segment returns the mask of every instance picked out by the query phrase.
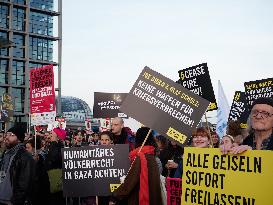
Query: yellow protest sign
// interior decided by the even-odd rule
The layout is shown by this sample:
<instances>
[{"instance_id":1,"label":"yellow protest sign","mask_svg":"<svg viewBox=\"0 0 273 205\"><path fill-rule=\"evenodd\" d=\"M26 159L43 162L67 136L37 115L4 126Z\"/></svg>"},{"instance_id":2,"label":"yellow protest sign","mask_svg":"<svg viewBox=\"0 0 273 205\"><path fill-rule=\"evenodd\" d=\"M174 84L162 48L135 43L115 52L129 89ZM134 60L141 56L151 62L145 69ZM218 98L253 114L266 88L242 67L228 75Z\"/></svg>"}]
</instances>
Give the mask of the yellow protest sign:
<instances>
[{"instance_id":1,"label":"yellow protest sign","mask_svg":"<svg viewBox=\"0 0 273 205\"><path fill-rule=\"evenodd\" d=\"M273 205L273 199L272 193L273 184L273 162L272 164L273 155L273 151L257 151L259 150L248 151L239 155L222 155L219 149L207 148L196 148L190 147L185 149L183 160L182 195L181 205L192 205L196 204L201 205Z\"/></svg>"}]
</instances>

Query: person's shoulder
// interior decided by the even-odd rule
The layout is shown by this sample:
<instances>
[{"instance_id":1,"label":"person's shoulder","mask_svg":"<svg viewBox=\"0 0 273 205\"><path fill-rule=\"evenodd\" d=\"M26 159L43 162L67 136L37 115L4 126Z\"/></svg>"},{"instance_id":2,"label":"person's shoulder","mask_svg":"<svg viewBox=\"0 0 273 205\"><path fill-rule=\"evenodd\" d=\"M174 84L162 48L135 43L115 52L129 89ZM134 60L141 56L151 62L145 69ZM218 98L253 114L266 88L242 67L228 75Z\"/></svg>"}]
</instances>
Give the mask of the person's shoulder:
<instances>
[{"instance_id":1,"label":"person's shoulder","mask_svg":"<svg viewBox=\"0 0 273 205\"><path fill-rule=\"evenodd\" d=\"M242 145L254 146L253 145L253 139L254 139L253 135L249 135L243 140Z\"/></svg>"},{"instance_id":2,"label":"person's shoulder","mask_svg":"<svg viewBox=\"0 0 273 205\"><path fill-rule=\"evenodd\" d=\"M18 161L16 160L23 162L34 162L34 160L31 154L23 147L19 149L15 157L15 161Z\"/></svg>"}]
</instances>

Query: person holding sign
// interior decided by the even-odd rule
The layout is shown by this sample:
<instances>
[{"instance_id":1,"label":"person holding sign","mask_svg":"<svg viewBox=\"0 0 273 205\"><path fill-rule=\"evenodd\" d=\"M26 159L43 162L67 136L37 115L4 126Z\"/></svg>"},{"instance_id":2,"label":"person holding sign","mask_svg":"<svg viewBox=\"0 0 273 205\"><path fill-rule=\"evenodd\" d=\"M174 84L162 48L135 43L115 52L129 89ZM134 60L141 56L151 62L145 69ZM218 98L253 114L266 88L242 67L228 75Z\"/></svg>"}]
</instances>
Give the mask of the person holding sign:
<instances>
[{"instance_id":1,"label":"person holding sign","mask_svg":"<svg viewBox=\"0 0 273 205\"><path fill-rule=\"evenodd\" d=\"M41 149L40 151L41 145L41 139L37 137L36 144L34 138L28 140L25 145L26 146L26 150L30 153L35 161L35 167L36 171L35 172L35 176L31 176L36 179L35 180L34 191L32 204L35 205L48 205L49 203L50 188L50 184L47 172L46 171L44 163L45 157L45 153L43 153ZM36 147L36 152L35 149L35 145Z\"/></svg>"},{"instance_id":2,"label":"person holding sign","mask_svg":"<svg viewBox=\"0 0 273 205\"><path fill-rule=\"evenodd\" d=\"M100 140L100 145L103 146L108 146L112 144L113 138L113 134L109 131L105 131L101 133L100 132L99 142ZM114 197L108 196L98 196L98 204L101 205L105 205L114 204L116 203L116 199Z\"/></svg>"},{"instance_id":3,"label":"person holding sign","mask_svg":"<svg viewBox=\"0 0 273 205\"><path fill-rule=\"evenodd\" d=\"M161 162L164 167L163 168L162 175L165 177L169 177L173 178L178 165L182 158L183 152L184 151L182 147L178 145L175 140L170 140L167 147L161 152L159 157Z\"/></svg>"},{"instance_id":4,"label":"person holding sign","mask_svg":"<svg viewBox=\"0 0 273 205\"><path fill-rule=\"evenodd\" d=\"M221 144L228 145L226 146L230 145L231 146L234 142L234 138L230 135L227 135L223 136L223 137L221 141Z\"/></svg>"},{"instance_id":5,"label":"person holding sign","mask_svg":"<svg viewBox=\"0 0 273 205\"><path fill-rule=\"evenodd\" d=\"M105 131L101 133L100 134L100 139L99 137L100 145L111 145L113 141L113 134L109 131Z\"/></svg>"},{"instance_id":6,"label":"person holding sign","mask_svg":"<svg viewBox=\"0 0 273 205\"><path fill-rule=\"evenodd\" d=\"M210 139L208 131L205 127L200 127L195 130L197 131L194 131L192 136L193 140L192 138L192 143L193 147L206 148L208 148L210 145Z\"/></svg>"},{"instance_id":7,"label":"person holding sign","mask_svg":"<svg viewBox=\"0 0 273 205\"><path fill-rule=\"evenodd\" d=\"M243 142L243 145L237 146L233 144L232 146L224 145L221 146L221 150L223 154L228 154L226 153L234 154L238 154L243 152L247 150L273 150L273 132L272 134L273 128L273 99L269 98L259 98L253 102L251 112L250 114L251 126L254 131L254 133L249 135Z\"/></svg>"},{"instance_id":8,"label":"person holding sign","mask_svg":"<svg viewBox=\"0 0 273 205\"><path fill-rule=\"evenodd\" d=\"M209 133L207 129L208 128L203 127L199 127L193 132L192 137L192 145L193 147L204 148L209 148L210 146L210 140ZM178 166L174 175L174 178L180 178L182 177L183 169L183 165L182 161L181 161ZM183 158L182 159L183 161Z\"/></svg>"},{"instance_id":9,"label":"person holding sign","mask_svg":"<svg viewBox=\"0 0 273 205\"><path fill-rule=\"evenodd\" d=\"M128 205L137 205L135 204L144 205L162 205L162 201L160 185L160 178L159 171L155 157L155 148L156 144L152 135L149 128L145 127L142 127L137 130L135 143L136 147L129 155L132 162L132 166L127 175L124 182L113 194L120 199L128 197ZM147 137L146 143L145 141L146 135ZM142 147L142 143L145 145Z\"/></svg>"},{"instance_id":10,"label":"person holding sign","mask_svg":"<svg viewBox=\"0 0 273 205\"><path fill-rule=\"evenodd\" d=\"M65 201L63 197L62 188L62 161L61 150L63 147L63 143L61 142L65 139L66 135L66 131L59 128L55 128L51 131L50 136L50 142L48 148L48 153L45 160L45 166L47 170L49 178L50 184L50 205L52 205L59 204L57 205L65 204Z\"/></svg>"}]
</instances>

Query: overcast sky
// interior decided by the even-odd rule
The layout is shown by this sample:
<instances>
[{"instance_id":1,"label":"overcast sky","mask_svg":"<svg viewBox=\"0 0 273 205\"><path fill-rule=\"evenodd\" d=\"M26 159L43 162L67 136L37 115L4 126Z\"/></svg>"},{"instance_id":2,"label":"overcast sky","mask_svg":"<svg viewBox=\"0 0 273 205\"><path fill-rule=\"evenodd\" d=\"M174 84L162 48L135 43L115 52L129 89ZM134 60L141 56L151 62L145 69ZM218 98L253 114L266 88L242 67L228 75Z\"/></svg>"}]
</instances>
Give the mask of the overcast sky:
<instances>
[{"instance_id":1,"label":"overcast sky","mask_svg":"<svg viewBox=\"0 0 273 205\"><path fill-rule=\"evenodd\" d=\"M62 95L71 96L80 98L88 103L92 110L93 102L93 92L129 92L144 66L148 66L174 81L179 79L178 70L202 63L207 62L215 93L217 98L217 81L220 80L230 105L236 90L244 91L243 82L273 77L273 0L236 0L228 1L210 0L204 1L168 0L83 0L79 1L63 0L63 59L62 82Z\"/></svg>"}]
</instances>

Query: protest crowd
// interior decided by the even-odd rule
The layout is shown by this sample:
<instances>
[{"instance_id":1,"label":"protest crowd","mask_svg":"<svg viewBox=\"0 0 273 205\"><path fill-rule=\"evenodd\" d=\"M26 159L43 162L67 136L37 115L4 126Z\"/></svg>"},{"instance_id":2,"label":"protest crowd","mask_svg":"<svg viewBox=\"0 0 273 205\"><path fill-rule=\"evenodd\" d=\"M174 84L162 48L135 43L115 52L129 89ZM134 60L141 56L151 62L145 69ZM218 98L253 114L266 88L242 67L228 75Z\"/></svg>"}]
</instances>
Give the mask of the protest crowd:
<instances>
[{"instance_id":1,"label":"protest crowd","mask_svg":"<svg viewBox=\"0 0 273 205\"><path fill-rule=\"evenodd\" d=\"M93 131L90 125L73 129L60 126L51 127L44 125L35 126L27 132L25 128L15 125L0 134L0 205L112 205L150 205L197 204L207 205L216 204L272 205L271 195L263 195L264 201L254 194L246 195L242 192L257 186L260 191L262 186L270 187L272 172L269 159L273 148L273 99L268 97L256 97L252 99L251 104L238 103L239 98L237 94L226 123L222 123L219 129L205 123L199 123L205 111L217 109L215 97L207 100L193 93L201 88L192 88L193 84L181 82L193 77L196 86L196 79L204 80L206 64L201 64L202 69L194 67L189 68L191 72L179 71L181 77L180 84L189 85L188 90L146 67L135 84L131 91L122 103L120 110L130 116L143 123L135 132L124 124L124 119L117 115L111 114L110 125ZM232 175L236 181L247 175L263 184L249 184L250 178L242 182L247 184L243 190L228 189ZM119 107L112 100L107 103L99 102L93 103L100 105L99 111L110 109L117 111ZM235 117L236 103L240 106L241 114L247 113L247 117ZM103 118L105 113L96 113L94 107L94 114ZM219 131L226 127L225 133ZM117 102L121 101L117 94Z\"/></svg>"},{"instance_id":2,"label":"protest crowd","mask_svg":"<svg viewBox=\"0 0 273 205\"><path fill-rule=\"evenodd\" d=\"M122 118L117 117L112 120L112 126L110 130L97 133L93 132L87 134L85 130L80 128L74 131L55 128L49 132L43 129L37 131L35 140L34 135L25 133L21 127L12 127L5 133L1 133L1 180L7 185L3 190L1 186L0 200L0 204L6 204L3 199L9 194L11 194L11 204L114 204L166 204L166 187L165 180L167 177L174 178L179 178L183 177L183 157L184 147L189 146L203 148L220 148L224 154L228 153L237 154L245 151L249 149L269 150L273 150L273 136L272 132L273 122L273 99L262 99L255 100L250 116L251 129L245 130L240 128L238 121L230 121L228 125L227 134L220 139L215 131L206 127L199 127L193 131L192 136L187 145L183 146L179 145L176 141L167 139L146 127L139 128L137 132L133 133L129 128L124 126ZM59 189L56 181L61 174L62 166L61 148L96 146L108 146L113 144L128 144L130 151L129 158L133 164L124 181L120 187L112 194L108 196L102 196L76 197L68 198L63 196L61 186Z\"/></svg>"}]
</instances>

